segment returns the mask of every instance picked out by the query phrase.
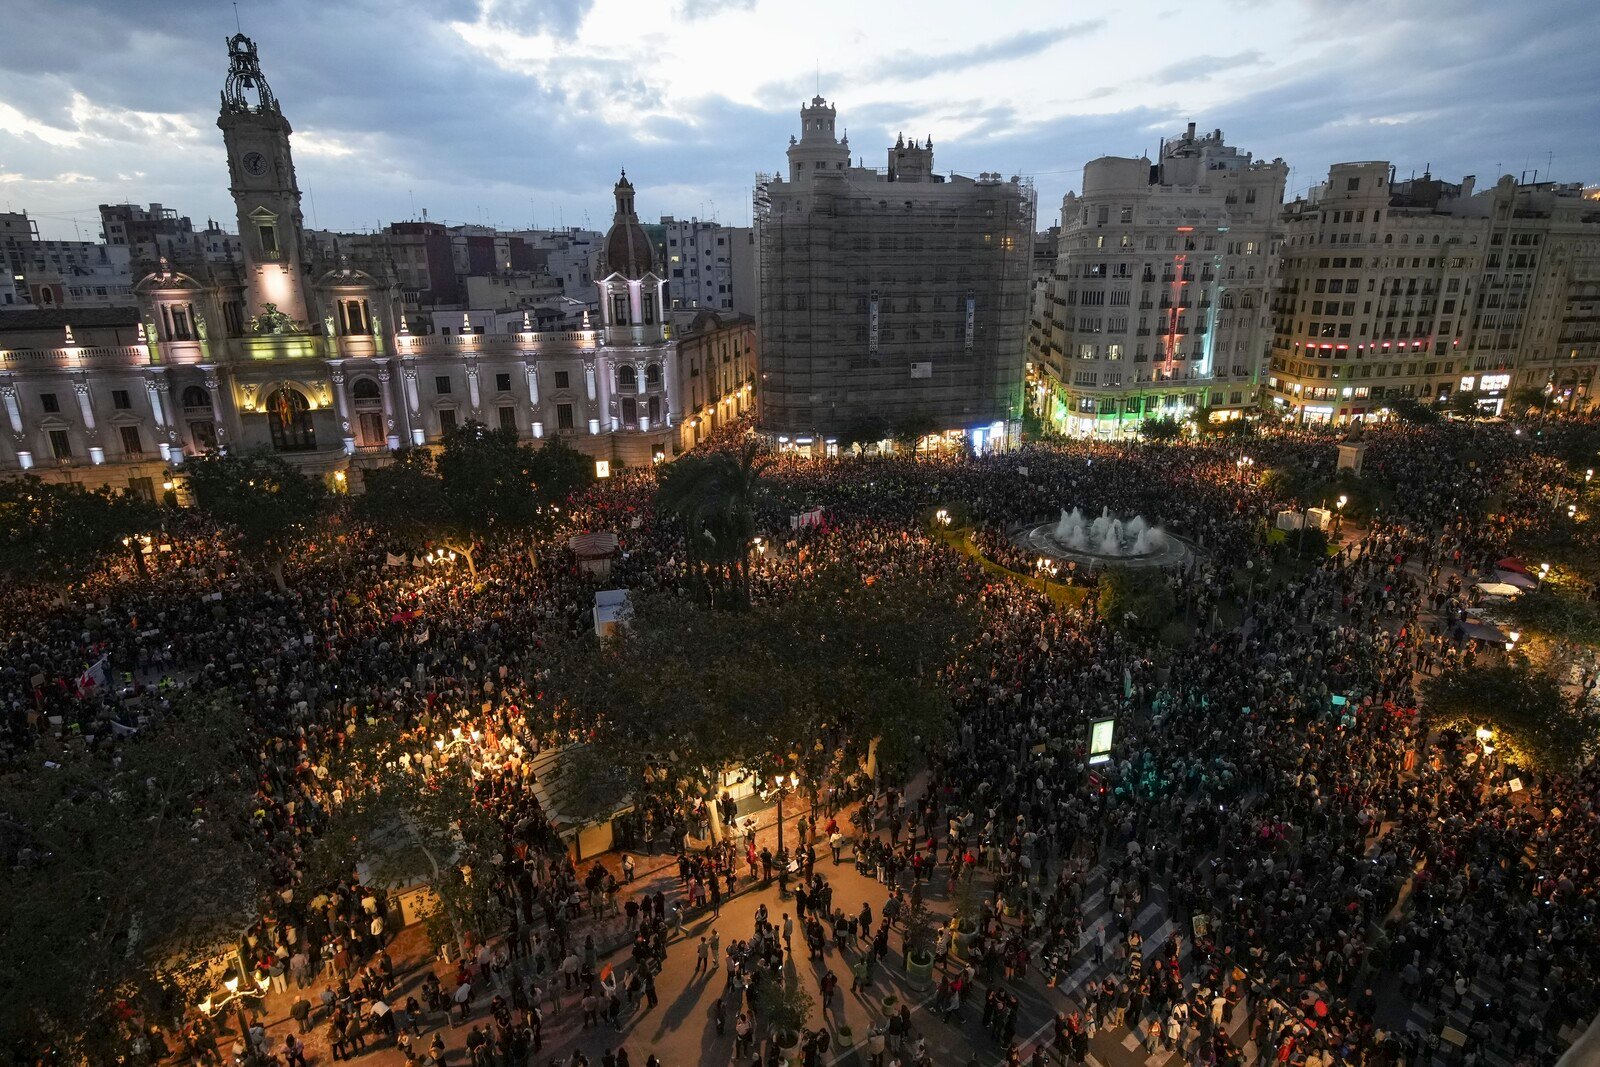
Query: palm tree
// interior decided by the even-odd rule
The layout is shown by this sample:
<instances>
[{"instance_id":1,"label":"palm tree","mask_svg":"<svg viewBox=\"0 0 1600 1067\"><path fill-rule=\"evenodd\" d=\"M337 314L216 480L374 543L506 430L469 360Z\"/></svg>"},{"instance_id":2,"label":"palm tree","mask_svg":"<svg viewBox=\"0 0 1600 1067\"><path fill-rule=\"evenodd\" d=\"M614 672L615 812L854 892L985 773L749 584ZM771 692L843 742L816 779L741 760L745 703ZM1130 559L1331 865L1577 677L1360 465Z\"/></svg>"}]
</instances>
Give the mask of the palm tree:
<instances>
[{"instance_id":1,"label":"palm tree","mask_svg":"<svg viewBox=\"0 0 1600 1067\"><path fill-rule=\"evenodd\" d=\"M738 608L748 604L748 567L751 544L756 532L756 508L766 489L761 474L772 460L759 442L749 442L737 453L720 452L684 457L663 472L656 497L657 510L682 522L690 566L706 599L713 604L724 591L731 597L726 606Z\"/></svg>"}]
</instances>

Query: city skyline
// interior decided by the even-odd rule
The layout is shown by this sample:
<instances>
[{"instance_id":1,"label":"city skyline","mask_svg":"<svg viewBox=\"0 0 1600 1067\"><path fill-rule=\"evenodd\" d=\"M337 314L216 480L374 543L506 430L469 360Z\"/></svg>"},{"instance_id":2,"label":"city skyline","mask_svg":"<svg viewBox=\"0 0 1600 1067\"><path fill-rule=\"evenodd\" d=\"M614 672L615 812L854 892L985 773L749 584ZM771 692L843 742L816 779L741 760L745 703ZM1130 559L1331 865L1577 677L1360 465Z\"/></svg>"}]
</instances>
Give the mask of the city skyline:
<instances>
[{"instance_id":1,"label":"city skyline","mask_svg":"<svg viewBox=\"0 0 1600 1067\"><path fill-rule=\"evenodd\" d=\"M1055 221L1062 193L1079 187L1082 164L1096 156L1150 154L1188 121L1221 129L1243 150L1290 162L1289 198L1321 179L1331 162L1373 158L1452 179L1474 172L1484 188L1503 172L1591 182L1600 171L1600 153L1582 133L1600 116L1600 78L1578 55L1600 30L1600 14L1562 1L1538 5L1538 18L1474 2L1397 12L1372 4L1218 2L1181 8L1159 2L1103 14L1018 4L1000 25L974 33L952 4L920 7L914 41L900 9L704 0L648 7L620 0L323 6L245 2L238 13L291 120L309 226L360 231L411 217L515 227L607 226L611 180L626 165L640 188L640 214L711 217L746 225L755 171L779 171L802 102L817 92L836 103L856 156L877 167L897 134L934 138L939 171L1018 173L1036 180L1041 229ZM37 4L17 13L0 53L0 207L31 212L45 237L93 239L99 203L159 201L195 218L230 218L222 140L211 119L235 12L224 2L168 5L158 26L130 5L91 1Z\"/></svg>"}]
</instances>

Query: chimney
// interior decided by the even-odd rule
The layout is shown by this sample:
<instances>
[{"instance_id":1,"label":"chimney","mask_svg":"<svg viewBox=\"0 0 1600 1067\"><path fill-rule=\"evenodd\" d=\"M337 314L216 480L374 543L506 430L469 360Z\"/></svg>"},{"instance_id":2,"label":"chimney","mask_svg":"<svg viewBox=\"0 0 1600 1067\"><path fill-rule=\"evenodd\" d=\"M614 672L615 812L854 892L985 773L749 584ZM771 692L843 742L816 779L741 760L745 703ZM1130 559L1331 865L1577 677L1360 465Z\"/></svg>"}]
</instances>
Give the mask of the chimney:
<instances>
[{"instance_id":1,"label":"chimney","mask_svg":"<svg viewBox=\"0 0 1600 1067\"><path fill-rule=\"evenodd\" d=\"M1190 142L1194 141L1196 129L1196 123L1191 121L1187 125L1187 134L1186 139Z\"/></svg>"}]
</instances>

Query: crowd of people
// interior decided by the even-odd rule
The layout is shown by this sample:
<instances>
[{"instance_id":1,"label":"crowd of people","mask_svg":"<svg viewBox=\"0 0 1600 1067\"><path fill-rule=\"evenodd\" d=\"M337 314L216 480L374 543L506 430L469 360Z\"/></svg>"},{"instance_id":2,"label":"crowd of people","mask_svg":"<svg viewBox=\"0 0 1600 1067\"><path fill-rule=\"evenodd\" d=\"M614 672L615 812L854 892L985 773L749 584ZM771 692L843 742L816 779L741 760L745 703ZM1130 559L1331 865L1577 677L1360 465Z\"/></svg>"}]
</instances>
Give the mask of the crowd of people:
<instances>
[{"instance_id":1,"label":"crowd of people","mask_svg":"<svg viewBox=\"0 0 1600 1067\"><path fill-rule=\"evenodd\" d=\"M293 985L299 1031L273 1046L253 1030L232 1041L235 1054L304 1063L299 1033L320 1026L336 1058L361 1055L369 1039L397 1044L419 1062L465 1047L473 1065L535 1063L548 1011L579 1010L586 1030L655 1004L661 963L690 910L712 909L743 886L795 878L794 916L759 914L749 938L685 944L705 969L724 967L737 1054L758 1055L757 1026L793 952L846 954L858 989L934 884L965 900L933 947L941 967L932 1013L957 1025L976 1018L1001 1058L1080 1063L1097 1031L1118 1028L1204 1063L1242 1063L1247 1040L1265 1062L1422 1063L1457 1039L1466 1054L1545 1063L1560 1027L1586 1023L1599 1007L1600 772L1525 776L1528 788L1511 790L1505 765L1475 737L1439 736L1419 712L1415 673L1446 671L1478 654L1456 625L1474 581L1521 541L1560 525L1548 491L1563 482L1559 460L1509 429L1440 428L1371 432L1364 464L1383 491L1339 551L1315 567L1277 561L1267 533L1279 509L1319 503L1289 498L1266 470L1334 471L1332 440L1287 434L1238 445L1058 443L998 455L774 461L759 521L774 546L752 563L751 596L774 599L836 563L934 591L965 582L982 611L983 633L943 674L956 712L952 742L925 753L916 780L828 783L861 799L853 823L819 811L795 850L776 857L732 835L711 845L709 799L654 782L616 827L619 848L679 853L679 894L631 894L631 864L579 867L541 803L535 759L585 732L541 698L542 639L586 630L596 583L561 546L486 546L477 577L346 525L328 529L296 556L285 592L192 516L174 519L147 567L121 561L76 586L19 586L6 597L0 757L24 764L46 743L80 760L105 759L190 693L227 697L245 710L255 759L251 822L263 870L257 919L239 938L241 964L276 992ZM1190 640L1181 650L1098 617L1093 596L1071 606L986 572L927 529L930 509L959 505L984 556L1026 572L1007 532L1071 507L1145 517L1183 535L1198 551L1182 569L1163 575ZM463 877L474 927L452 932L455 980L401 1000L387 947L400 920L389 899L323 839L398 779L447 796L441 782L463 781L473 813L444 820L480 864ZM622 540L606 585L689 594L681 530L653 514L653 472L622 472L573 501L561 533L606 528ZM216 1063L216 1026L186 1005L125 1020L152 1060L165 1050ZM855 863L884 883L877 917L835 903L816 858L847 843ZM1016 983L1056 990L1052 1031L1030 1048L1018 1044ZM897 1013L867 1043L906 1064L932 1061ZM1111 760L1085 763L1090 721L1117 720ZM814 504L828 521L790 530L788 515ZM826 1052L825 1029L803 1037L808 1062ZM84 687L80 675L104 657L106 682ZM1407 1030L1413 1004L1433 1021Z\"/></svg>"}]
</instances>

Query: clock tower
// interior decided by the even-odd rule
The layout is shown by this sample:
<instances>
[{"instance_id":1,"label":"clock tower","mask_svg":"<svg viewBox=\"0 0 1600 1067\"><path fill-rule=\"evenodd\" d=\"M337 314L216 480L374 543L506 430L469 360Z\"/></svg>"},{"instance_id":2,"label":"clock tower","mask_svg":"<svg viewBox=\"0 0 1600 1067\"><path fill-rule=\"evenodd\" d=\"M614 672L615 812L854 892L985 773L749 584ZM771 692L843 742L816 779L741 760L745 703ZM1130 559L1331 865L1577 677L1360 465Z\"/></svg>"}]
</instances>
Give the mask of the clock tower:
<instances>
[{"instance_id":1,"label":"clock tower","mask_svg":"<svg viewBox=\"0 0 1600 1067\"><path fill-rule=\"evenodd\" d=\"M231 193L236 205L241 243L245 260L247 317L261 314L265 303L294 320L313 324L315 309L308 305L306 279L308 272L300 198L289 143L291 128L262 73L255 43L241 32L228 40L230 68L222 95L218 126L223 132L228 161Z\"/></svg>"}]
</instances>

